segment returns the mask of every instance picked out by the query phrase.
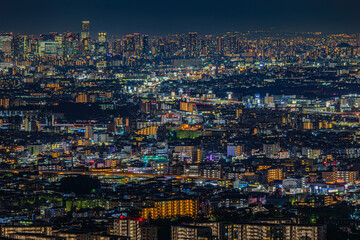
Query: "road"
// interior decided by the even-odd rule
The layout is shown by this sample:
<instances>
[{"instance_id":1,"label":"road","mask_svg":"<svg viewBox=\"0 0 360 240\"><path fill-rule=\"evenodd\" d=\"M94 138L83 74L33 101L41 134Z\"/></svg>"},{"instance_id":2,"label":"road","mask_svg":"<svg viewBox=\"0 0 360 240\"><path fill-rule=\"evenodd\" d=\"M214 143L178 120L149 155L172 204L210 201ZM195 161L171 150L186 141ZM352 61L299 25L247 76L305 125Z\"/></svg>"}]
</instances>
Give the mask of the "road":
<instances>
[{"instance_id":1,"label":"road","mask_svg":"<svg viewBox=\"0 0 360 240\"><path fill-rule=\"evenodd\" d=\"M38 174L51 175L80 175L103 176L121 176L133 178L146 178L163 177L167 178L188 179L212 180L226 180L224 179L218 178L214 178L190 176L183 175L153 174L138 173L124 172L116 171L119 169L113 169L101 170L95 169L97 170L87 171L59 171L47 170L43 170L37 171L40 173ZM18 170L0 170L0 173L13 173L17 174L22 173L29 173L38 172L35 170L20 170L16 169Z\"/></svg>"}]
</instances>

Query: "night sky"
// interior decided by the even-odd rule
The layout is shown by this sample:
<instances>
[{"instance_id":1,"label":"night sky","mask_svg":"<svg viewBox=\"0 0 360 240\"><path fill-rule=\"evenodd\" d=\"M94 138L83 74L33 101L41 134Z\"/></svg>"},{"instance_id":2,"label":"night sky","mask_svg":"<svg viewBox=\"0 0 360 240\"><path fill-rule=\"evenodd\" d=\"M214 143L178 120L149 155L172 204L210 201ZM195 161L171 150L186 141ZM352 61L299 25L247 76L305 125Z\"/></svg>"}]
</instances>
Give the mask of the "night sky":
<instances>
[{"instance_id":1,"label":"night sky","mask_svg":"<svg viewBox=\"0 0 360 240\"><path fill-rule=\"evenodd\" d=\"M0 32L31 33L39 34L51 31L56 32L70 31L79 32L82 20L90 20L92 34L103 31L112 34L123 34L137 32L151 34L158 34L196 31L202 33L224 32L229 31L266 30L270 29L296 31L350 32L360 32L360 0L206 0L186 0L182 1L170 0L86 0L0 0Z\"/></svg>"}]
</instances>

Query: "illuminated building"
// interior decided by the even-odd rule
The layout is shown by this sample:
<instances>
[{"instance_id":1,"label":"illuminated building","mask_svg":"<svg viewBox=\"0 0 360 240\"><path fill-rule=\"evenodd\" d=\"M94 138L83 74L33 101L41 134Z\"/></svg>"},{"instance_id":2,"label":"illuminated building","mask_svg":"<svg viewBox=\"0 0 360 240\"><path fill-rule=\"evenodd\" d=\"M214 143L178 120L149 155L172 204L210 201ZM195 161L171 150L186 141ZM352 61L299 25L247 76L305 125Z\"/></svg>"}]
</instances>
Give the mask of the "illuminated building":
<instances>
[{"instance_id":1,"label":"illuminated building","mask_svg":"<svg viewBox=\"0 0 360 240\"><path fill-rule=\"evenodd\" d=\"M196 32L189 32L188 37L188 46L189 44L188 49L190 54L195 54L193 53L197 52L197 37L198 33Z\"/></svg>"},{"instance_id":2,"label":"illuminated building","mask_svg":"<svg viewBox=\"0 0 360 240\"><path fill-rule=\"evenodd\" d=\"M186 102L180 102L180 110L183 111L189 112L193 112L193 106L195 105L194 103Z\"/></svg>"},{"instance_id":3,"label":"illuminated building","mask_svg":"<svg viewBox=\"0 0 360 240\"><path fill-rule=\"evenodd\" d=\"M280 151L278 154L278 158L281 159L286 159L290 158L290 152L288 151Z\"/></svg>"},{"instance_id":4,"label":"illuminated building","mask_svg":"<svg viewBox=\"0 0 360 240\"><path fill-rule=\"evenodd\" d=\"M236 36L229 36L228 41L228 52L231 53L237 53L238 51L237 44L237 40Z\"/></svg>"},{"instance_id":5,"label":"illuminated building","mask_svg":"<svg viewBox=\"0 0 360 240\"><path fill-rule=\"evenodd\" d=\"M85 39L90 37L90 21L82 21L82 27L81 36L81 40Z\"/></svg>"},{"instance_id":6,"label":"illuminated building","mask_svg":"<svg viewBox=\"0 0 360 240\"><path fill-rule=\"evenodd\" d=\"M135 55L139 55L140 54L141 40L141 35L139 33L135 33L133 34L134 36L134 41Z\"/></svg>"},{"instance_id":7,"label":"illuminated building","mask_svg":"<svg viewBox=\"0 0 360 240\"><path fill-rule=\"evenodd\" d=\"M13 35L11 34L0 34L0 53L1 51L4 52L6 51L3 49L3 42L12 42L13 38Z\"/></svg>"},{"instance_id":8,"label":"illuminated building","mask_svg":"<svg viewBox=\"0 0 360 240\"><path fill-rule=\"evenodd\" d=\"M228 158L230 156L236 157L239 156L244 153L244 145L228 145L227 148L227 154Z\"/></svg>"},{"instance_id":9,"label":"illuminated building","mask_svg":"<svg viewBox=\"0 0 360 240\"><path fill-rule=\"evenodd\" d=\"M311 122L304 122L303 125L304 130L312 130L313 128L313 123Z\"/></svg>"},{"instance_id":10,"label":"illuminated building","mask_svg":"<svg viewBox=\"0 0 360 240\"><path fill-rule=\"evenodd\" d=\"M265 153L266 157L271 158L276 158L278 157L278 153L280 150L280 144L278 143L274 143L276 144L263 144L263 152Z\"/></svg>"},{"instance_id":11,"label":"illuminated building","mask_svg":"<svg viewBox=\"0 0 360 240\"><path fill-rule=\"evenodd\" d=\"M268 95L270 94L266 93L266 96L264 98L264 102L265 106L269 106L272 105L270 106L274 105L274 97Z\"/></svg>"},{"instance_id":12,"label":"illuminated building","mask_svg":"<svg viewBox=\"0 0 360 240\"><path fill-rule=\"evenodd\" d=\"M199 204L198 200L194 199L180 199L176 200L172 200L158 201L154 202L154 207L149 207L143 208L141 212L141 218L162 219L172 218L185 217L196 217L198 214Z\"/></svg>"},{"instance_id":13,"label":"illuminated building","mask_svg":"<svg viewBox=\"0 0 360 240\"><path fill-rule=\"evenodd\" d=\"M114 231L114 235L130 237L130 240L141 240L141 230L140 225L146 219L138 218L128 218L121 216L119 217L121 218L113 220L115 221L113 227Z\"/></svg>"},{"instance_id":14,"label":"illuminated building","mask_svg":"<svg viewBox=\"0 0 360 240\"><path fill-rule=\"evenodd\" d=\"M2 99L4 98L0 99L0 105L1 107L8 108L10 105L10 99Z\"/></svg>"},{"instance_id":15,"label":"illuminated building","mask_svg":"<svg viewBox=\"0 0 360 240\"><path fill-rule=\"evenodd\" d=\"M318 125L318 129L331 129L333 127L332 124L333 123L323 122L319 122Z\"/></svg>"},{"instance_id":16,"label":"illuminated building","mask_svg":"<svg viewBox=\"0 0 360 240\"><path fill-rule=\"evenodd\" d=\"M285 224L258 223L246 223L244 224L231 224L225 226L225 240L242 239L242 240L265 239L273 239L296 240L306 239L319 240L326 240L326 225L307 225Z\"/></svg>"},{"instance_id":17,"label":"illuminated building","mask_svg":"<svg viewBox=\"0 0 360 240\"><path fill-rule=\"evenodd\" d=\"M277 180L282 180L284 178L282 169L278 168L270 168L272 169L268 169L267 172L268 182L274 181Z\"/></svg>"},{"instance_id":18,"label":"illuminated building","mask_svg":"<svg viewBox=\"0 0 360 240\"><path fill-rule=\"evenodd\" d=\"M306 239L319 240L326 239L326 226L322 225L285 225L286 239Z\"/></svg>"},{"instance_id":19,"label":"illuminated building","mask_svg":"<svg viewBox=\"0 0 360 240\"><path fill-rule=\"evenodd\" d=\"M210 228L212 233L213 238L218 239L223 239L223 228L224 228L222 223L220 222L214 222L210 221L208 222L197 222L194 224L195 226L206 227Z\"/></svg>"},{"instance_id":20,"label":"illuminated building","mask_svg":"<svg viewBox=\"0 0 360 240\"><path fill-rule=\"evenodd\" d=\"M89 39L87 38L83 39L82 40L82 53L85 54L89 53Z\"/></svg>"},{"instance_id":21,"label":"illuminated building","mask_svg":"<svg viewBox=\"0 0 360 240\"><path fill-rule=\"evenodd\" d=\"M141 226L141 240L158 240L158 228L155 226L151 226L143 225L145 226Z\"/></svg>"},{"instance_id":22,"label":"illuminated building","mask_svg":"<svg viewBox=\"0 0 360 240\"><path fill-rule=\"evenodd\" d=\"M106 41L106 39L107 33L98 33L98 39L99 43L105 43Z\"/></svg>"},{"instance_id":23,"label":"illuminated building","mask_svg":"<svg viewBox=\"0 0 360 240\"><path fill-rule=\"evenodd\" d=\"M24 36L18 36L14 37L13 47L14 49L14 56L18 57L22 57L23 55L28 53L29 47L29 45L28 36L22 35Z\"/></svg>"},{"instance_id":24,"label":"illuminated building","mask_svg":"<svg viewBox=\"0 0 360 240\"><path fill-rule=\"evenodd\" d=\"M19 53L22 54L27 54L29 50L29 41L28 36L19 36Z\"/></svg>"},{"instance_id":25,"label":"illuminated building","mask_svg":"<svg viewBox=\"0 0 360 240\"><path fill-rule=\"evenodd\" d=\"M114 121L115 125L121 127L123 126L123 118L122 118L118 117L120 118L115 118Z\"/></svg>"},{"instance_id":26,"label":"illuminated building","mask_svg":"<svg viewBox=\"0 0 360 240\"><path fill-rule=\"evenodd\" d=\"M210 178L221 179L223 174L222 168L220 166L216 168L209 168L211 167L205 168L204 167L201 171L201 176L203 176L205 178Z\"/></svg>"},{"instance_id":27,"label":"illuminated building","mask_svg":"<svg viewBox=\"0 0 360 240\"><path fill-rule=\"evenodd\" d=\"M35 132L40 131L40 123L37 121L31 120L31 118L27 116L24 121L24 130L30 132Z\"/></svg>"},{"instance_id":28,"label":"illuminated building","mask_svg":"<svg viewBox=\"0 0 360 240\"><path fill-rule=\"evenodd\" d=\"M201 148L194 146L175 146L175 151L177 154L178 152L180 156L179 157L183 159L188 159L192 162L197 162L195 163L201 162L202 158L202 152Z\"/></svg>"},{"instance_id":29,"label":"illuminated building","mask_svg":"<svg viewBox=\"0 0 360 240\"><path fill-rule=\"evenodd\" d=\"M133 218L120 216L120 218L119 219L115 219L113 223L113 229L112 236L117 239L118 236L127 237L131 240L157 240L158 238L158 229L156 226L152 226L148 224L148 220L143 218Z\"/></svg>"},{"instance_id":30,"label":"illuminated building","mask_svg":"<svg viewBox=\"0 0 360 240\"><path fill-rule=\"evenodd\" d=\"M236 118L239 118L241 115L243 111L241 110L243 109L236 109Z\"/></svg>"},{"instance_id":31,"label":"illuminated building","mask_svg":"<svg viewBox=\"0 0 360 240\"><path fill-rule=\"evenodd\" d=\"M106 54L108 49L107 38L106 40L107 33L98 33L98 42L97 53L100 54Z\"/></svg>"},{"instance_id":32,"label":"illuminated building","mask_svg":"<svg viewBox=\"0 0 360 240\"><path fill-rule=\"evenodd\" d=\"M13 51L13 47L12 40L6 40L8 41L3 41L2 44L2 52L3 52L5 56L11 56Z\"/></svg>"},{"instance_id":33,"label":"illuminated building","mask_svg":"<svg viewBox=\"0 0 360 240\"><path fill-rule=\"evenodd\" d=\"M52 227L50 226L2 226L1 225L0 230L1 237L5 237L7 238L12 237L13 234L21 233L36 234L51 235L52 233Z\"/></svg>"},{"instance_id":34,"label":"illuminated building","mask_svg":"<svg viewBox=\"0 0 360 240\"><path fill-rule=\"evenodd\" d=\"M69 240L85 239L89 239L91 234L89 232L79 231L68 231L64 230L66 231L60 231L53 234L57 237L63 238Z\"/></svg>"},{"instance_id":35,"label":"illuminated building","mask_svg":"<svg viewBox=\"0 0 360 240\"><path fill-rule=\"evenodd\" d=\"M89 102L88 95L84 94L78 94L76 97L76 103L87 103Z\"/></svg>"},{"instance_id":36,"label":"illuminated building","mask_svg":"<svg viewBox=\"0 0 360 240\"><path fill-rule=\"evenodd\" d=\"M93 127L91 126L85 126L85 139L90 139L90 140L94 138L94 136Z\"/></svg>"},{"instance_id":37,"label":"illuminated building","mask_svg":"<svg viewBox=\"0 0 360 240\"><path fill-rule=\"evenodd\" d=\"M135 42L134 35L126 35L123 39L123 47L122 52L126 53L131 56L131 55L135 55Z\"/></svg>"},{"instance_id":38,"label":"illuminated building","mask_svg":"<svg viewBox=\"0 0 360 240\"><path fill-rule=\"evenodd\" d=\"M113 47L115 50L116 51L112 52L118 55L120 55L122 52L122 40L120 39L116 39Z\"/></svg>"},{"instance_id":39,"label":"illuminated building","mask_svg":"<svg viewBox=\"0 0 360 240\"><path fill-rule=\"evenodd\" d=\"M355 183L359 176L359 172L357 171L339 171L335 169L335 171L329 172L322 172L322 178L328 183Z\"/></svg>"},{"instance_id":40,"label":"illuminated building","mask_svg":"<svg viewBox=\"0 0 360 240\"><path fill-rule=\"evenodd\" d=\"M67 33L64 35L63 46L63 55L66 57L72 57L78 54L80 46L79 45L79 41L78 36L72 33Z\"/></svg>"},{"instance_id":41,"label":"illuminated building","mask_svg":"<svg viewBox=\"0 0 360 240\"><path fill-rule=\"evenodd\" d=\"M199 177L201 174L201 166L198 164L187 164L186 166L185 164L184 171L184 175L188 176L189 177Z\"/></svg>"},{"instance_id":42,"label":"illuminated building","mask_svg":"<svg viewBox=\"0 0 360 240\"><path fill-rule=\"evenodd\" d=\"M315 149L307 148L303 148L302 150L302 154L308 157L308 158L315 159L319 157L320 157L320 155L324 152L320 149Z\"/></svg>"},{"instance_id":43,"label":"illuminated building","mask_svg":"<svg viewBox=\"0 0 360 240\"><path fill-rule=\"evenodd\" d=\"M144 35L142 38L142 50L143 54L148 55L150 51L149 40L149 39L148 35Z\"/></svg>"},{"instance_id":44,"label":"illuminated building","mask_svg":"<svg viewBox=\"0 0 360 240\"><path fill-rule=\"evenodd\" d=\"M58 55L59 53L59 44L54 41L40 41L39 46L39 54L41 54L43 56L51 56Z\"/></svg>"},{"instance_id":45,"label":"illuminated building","mask_svg":"<svg viewBox=\"0 0 360 240\"><path fill-rule=\"evenodd\" d=\"M223 53L224 49L224 37L219 37L218 40L218 46L217 47L218 53Z\"/></svg>"},{"instance_id":46,"label":"illuminated building","mask_svg":"<svg viewBox=\"0 0 360 240\"><path fill-rule=\"evenodd\" d=\"M30 125L30 120L28 116L24 119L24 130L26 131L30 131L29 128L30 130L30 126L29 123Z\"/></svg>"},{"instance_id":47,"label":"illuminated building","mask_svg":"<svg viewBox=\"0 0 360 240\"><path fill-rule=\"evenodd\" d=\"M181 225L179 226L171 226L171 240L209 240L213 239L212 237L212 233L211 228L207 227L199 226L185 225Z\"/></svg>"},{"instance_id":48,"label":"illuminated building","mask_svg":"<svg viewBox=\"0 0 360 240\"><path fill-rule=\"evenodd\" d=\"M153 136L157 135L157 133L158 127L156 126L150 126L152 127L147 127L139 130L139 131L136 132L136 134L141 135L149 136Z\"/></svg>"},{"instance_id":49,"label":"illuminated building","mask_svg":"<svg viewBox=\"0 0 360 240\"><path fill-rule=\"evenodd\" d=\"M152 106L151 102L142 102L141 105L141 111L145 113L150 113L151 111L151 106Z\"/></svg>"}]
</instances>

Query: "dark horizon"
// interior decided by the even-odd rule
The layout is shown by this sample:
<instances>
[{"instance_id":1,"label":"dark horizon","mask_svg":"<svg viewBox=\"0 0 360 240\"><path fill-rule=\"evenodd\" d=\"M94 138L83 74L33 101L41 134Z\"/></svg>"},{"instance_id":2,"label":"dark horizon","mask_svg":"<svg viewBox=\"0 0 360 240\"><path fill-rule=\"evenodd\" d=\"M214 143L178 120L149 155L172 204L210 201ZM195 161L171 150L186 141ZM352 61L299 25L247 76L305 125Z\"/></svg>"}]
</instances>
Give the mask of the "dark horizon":
<instances>
[{"instance_id":1,"label":"dark horizon","mask_svg":"<svg viewBox=\"0 0 360 240\"><path fill-rule=\"evenodd\" d=\"M271 1L259 0L255 2L226 0L221 2L212 0L206 1L192 1L186 0L179 2L169 2L161 0L156 0L151 2L141 0L136 3L121 1L116 2L105 0L100 2L92 0L86 1L75 1L64 0L57 3L41 0L33 2L22 0L13 1L5 0L2 5L2 13L0 17L0 32L12 32L24 34L37 34L49 32L80 32L82 20L91 20L91 33L106 32L111 35L120 35L135 32L154 35L177 33L184 33L194 31L202 34L220 32L237 31L241 32L257 30L279 29L294 32L354 33L359 32L360 16L356 11L360 6L360 2L355 0L347 0L343 1L337 0L315 0L291 1L277 0Z\"/></svg>"}]
</instances>

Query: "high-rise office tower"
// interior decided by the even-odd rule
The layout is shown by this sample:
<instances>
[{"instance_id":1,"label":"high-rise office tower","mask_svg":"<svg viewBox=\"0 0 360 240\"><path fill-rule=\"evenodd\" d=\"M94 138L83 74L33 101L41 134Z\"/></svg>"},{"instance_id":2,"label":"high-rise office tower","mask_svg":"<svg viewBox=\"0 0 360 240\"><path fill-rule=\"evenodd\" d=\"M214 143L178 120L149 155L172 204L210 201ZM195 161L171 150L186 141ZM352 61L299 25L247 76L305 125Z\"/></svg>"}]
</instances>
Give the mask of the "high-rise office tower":
<instances>
[{"instance_id":1,"label":"high-rise office tower","mask_svg":"<svg viewBox=\"0 0 360 240\"><path fill-rule=\"evenodd\" d=\"M81 44L82 48L81 47L82 51L82 54L86 54L89 53L89 40L90 39L86 38L81 40Z\"/></svg>"},{"instance_id":2,"label":"high-rise office tower","mask_svg":"<svg viewBox=\"0 0 360 240\"><path fill-rule=\"evenodd\" d=\"M115 51L114 50L115 54L121 54L122 50L122 40L120 39L116 39L115 44L114 42L114 47L112 47L116 50Z\"/></svg>"},{"instance_id":3,"label":"high-rise office tower","mask_svg":"<svg viewBox=\"0 0 360 240\"><path fill-rule=\"evenodd\" d=\"M85 126L85 139L90 139L91 141L94 137L94 133L93 128L92 126Z\"/></svg>"},{"instance_id":4,"label":"high-rise office tower","mask_svg":"<svg viewBox=\"0 0 360 240\"><path fill-rule=\"evenodd\" d=\"M229 53L237 53L237 41L236 36L233 35L229 37L228 40L228 47Z\"/></svg>"},{"instance_id":5,"label":"high-rise office tower","mask_svg":"<svg viewBox=\"0 0 360 240\"><path fill-rule=\"evenodd\" d=\"M78 35L71 33L66 33L64 36L63 42L62 44L63 48L63 52L64 56L68 56L69 57L78 54L79 48L79 42Z\"/></svg>"},{"instance_id":6,"label":"high-rise office tower","mask_svg":"<svg viewBox=\"0 0 360 240\"><path fill-rule=\"evenodd\" d=\"M135 52L137 56L140 52L141 40L141 35L139 33L135 33L133 34L134 36L134 42Z\"/></svg>"},{"instance_id":7,"label":"high-rise office tower","mask_svg":"<svg viewBox=\"0 0 360 240\"><path fill-rule=\"evenodd\" d=\"M106 39L107 33L98 33L98 39L99 43L105 43L106 41Z\"/></svg>"},{"instance_id":8,"label":"high-rise office tower","mask_svg":"<svg viewBox=\"0 0 360 240\"><path fill-rule=\"evenodd\" d=\"M149 43L149 39L148 35L144 35L142 39L142 51L144 55L145 53L145 55L149 54L150 48Z\"/></svg>"},{"instance_id":9,"label":"high-rise office tower","mask_svg":"<svg viewBox=\"0 0 360 240\"><path fill-rule=\"evenodd\" d=\"M28 36L26 36L22 35L24 36L19 36L18 38L19 50L19 54L26 54L28 52L29 48L29 43Z\"/></svg>"},{"instance_id":10,"label":"high-rise office tower","mask_svg":"<svg viewBox=\"0 0 360 240\"><path fill-rule=\"evenodd\" d=\"M13 55L16 57L20 57L21 54L20 49L20 40L19 36L14 36L12 44Z\"/></svg>"},{"instance_id":11,"label":"high-rise office tower","mask_svg":"<svg viewBox=\"0 0 360 240\"><path fill-rule=\"evenodd\" d=\"M98 48L97 50L98 54L106 54L107 52L108 47L107 42L107 38L106 40L107 33L98 33Z\"/></svg>"},{"instance_id":12,"label":"high-rise office tower","mask_svg":"<svg viewBox=\"0 0 360 240\"><path fill-rule=\"evenodd\" d=\"M218 37L218 53L222 53L224 50L224 37L220 37L219 39Z\"/></svg>"},{"instance_id":13,"label":"high-rise office tower","mask_svg":"<svg viewBox=\"0 0 360 240\"><path fill-rule=\"evenodd\" d=\"M11 34L0 34L0 51L3 51L3 44L1 43L8 41L12 42L13 38L13 35Z\"/></svg>"},{"instance_id":14,"label":"high-rise office tower","mask_svg":"<svg viewBox=\"0 0 360 240\"><path fill-rule=\"evenodd\" d=\"M134 35L126 35L123 40L123 51L130 55L134 55L135 51L135 42Z\"/></svg>"},{"instance_id":15,"label":"high-rise office tower","mask_svg":"<svg viewBox=\"0 0 360 240\"><path fill-rule=\"evenodd\" d=\"M81 39L84 39L90 37L90 21L82 21L82 28L81 35Z\"/></svg>"},{"instance_id":16,"label":"high-rise office tower","mask_svg":"<svg viewBox=\"0 0 360 240\"><path fill-rule=\"evenodd\" d=\"M2 44L2 52L3 52L5 56L11 56L13 52L13 40L9 40L7 41L3 41Z\"/></svg>"},{"instance_id":17,"label":"high-rise office tower","mask_svg":"<svg viewBox=\"0 0 360 240\"><path fill-rule=\"evenodd\" d=\"M210 35L204 35L206 36L202 39L201 39L200 43L200 47L199 47L201 51L201 54L206 55L210 53L212 49L213 42L212 41L212 36Z\"/></svg>"},{"instance_id":18,"label":"high-rise office tower","mask_svg":"<svg viewBox=\"0 0 360 240\"><path fill-rule=\"evenodd\" d=\"M188 49L190 53L195 53L197 49L197 37L198 33L196 32L189 32L189 37L188 42L189 44Z\"/></svg>"}]
</instances>

